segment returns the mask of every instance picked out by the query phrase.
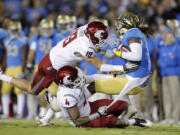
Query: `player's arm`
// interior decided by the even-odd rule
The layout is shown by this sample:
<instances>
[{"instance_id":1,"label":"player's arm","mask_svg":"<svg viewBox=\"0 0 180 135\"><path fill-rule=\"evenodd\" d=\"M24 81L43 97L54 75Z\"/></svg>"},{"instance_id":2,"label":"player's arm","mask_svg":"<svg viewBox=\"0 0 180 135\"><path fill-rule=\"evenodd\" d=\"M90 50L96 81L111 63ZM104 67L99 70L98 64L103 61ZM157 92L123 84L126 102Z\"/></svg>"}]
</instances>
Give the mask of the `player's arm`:
<instances>
[{"instance_id":1,"label":"player's arm","mask_svg":"<svg viewBox=\"0 0 180 135\"><path fill-rule=\"evenodd\" d=\"M91 64L97 68L100 69L102 63L100 59L95 56L91 58L85 57L84 58L87 62Z\"/></svg>"},{"instance_id":2,"label":"player's arm","mask_svg":"<svg viewBox=\"0 0 180 135\"><path fill-rule=\"evenodd\" d=\"M96 57L96 52L94 48L90 48L89 46L88 50L87 50L83 52L77 52L79 51L75 52L74 51L74 55L79 56L77 57L81 57L89 63L96 67L96 68L100 69L102 63L100 59Z\"/></svg>"},{"instance_id":3,"label":"player's arm","mask_svg":"<svg viewBox=\"0 0 180 135\"><path fill-rule=\"evenodd\" d=\"M4 60L2 62L2 66L1 67L4 72L6 68L6 64L7 52L5 48L4 51L4 52L2 60Z\"/></svg>"},{"instance_id":4,"label":"player's arm","mask_svg":"<svg viewBox=\"0 0 180 135\"><path fill-rule=\"evenodd\" d=\"M22 72L24 73L26 65L26 58L27 54L26 56L27 52L27 46L25 45L23 46L22 47Z\"/></svg>"},{"instance_id":5,"label":"player's arm","mask_svg":"<svg viewBox=\"0 0 180 135\"><path fill-rule=\"evenodd\" d=\"M128 41L129 47L129 51L123 51L123 47L125 46L121 46L121 48L119 50L115 51L115 55L118 57L120 57L128 61L125 65L117 65L103 64L100 69L101 71L108 72L118 72L116 71L125 72L131 72L138 69L140 65L140 62L142 58L142 44L140 39L137 39L133 38Z\"/></svg>"},{"instance_id":6,"label":"player's arm","mask_svg":"<svg viewBox=\"0 0 180 135\"><path fill-rule=\"evenodd\" d=\"M33 49L30 49L28 55L27 66L31 67L35 56L35 52L37 52Z\"/></svg>"},{"instance_id":7,"label":"player's arm","mask_svg":"<svg viewBox=\"0 0 180 135\"><path fill-rule=\"evenodd\" d=\"M115 51L115 55L118 57L120 57L128 61L134 61L138 62L136 61L141 61L142 57L142 42L141 40L136 38L131 38L133 39L129 39L128 42L129 47L131 51L123 51L119 50Z\"/></svg>"},{"instance_id":8,"label":"player's arm","mask_svg":"<svg viewBox=\"0 0 180 135\"><path fill-rule=\"evenodd\" d=\"M75 106L68 108L67 109L69 115L71 119L74 123L77 127L78 125L78 127L83 125L93 120L95 120L95 119L100 117L99 113L95 113L88 116L82 117L80 117L80 113L78 108L75 104Z\"/></svg>"}]
</instances>

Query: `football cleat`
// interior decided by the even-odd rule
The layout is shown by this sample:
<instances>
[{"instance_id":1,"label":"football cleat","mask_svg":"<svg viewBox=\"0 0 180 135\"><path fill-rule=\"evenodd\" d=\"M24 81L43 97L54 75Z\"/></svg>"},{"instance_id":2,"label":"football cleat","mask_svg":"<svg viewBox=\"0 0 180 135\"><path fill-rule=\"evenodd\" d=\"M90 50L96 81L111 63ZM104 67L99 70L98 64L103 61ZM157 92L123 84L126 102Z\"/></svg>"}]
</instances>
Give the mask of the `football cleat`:
<instances>
[{"instance_id":1,"label":"football cleat","mask_svg":"<svg viewBox=\"0 0 180 135\"><path fill-rule=\"evenodd\" d=\"M134 118L135 122L134 125L142 127L151 127L152 126L152 122L148 120L136 118Z\"/></svg>"}]
</instances>

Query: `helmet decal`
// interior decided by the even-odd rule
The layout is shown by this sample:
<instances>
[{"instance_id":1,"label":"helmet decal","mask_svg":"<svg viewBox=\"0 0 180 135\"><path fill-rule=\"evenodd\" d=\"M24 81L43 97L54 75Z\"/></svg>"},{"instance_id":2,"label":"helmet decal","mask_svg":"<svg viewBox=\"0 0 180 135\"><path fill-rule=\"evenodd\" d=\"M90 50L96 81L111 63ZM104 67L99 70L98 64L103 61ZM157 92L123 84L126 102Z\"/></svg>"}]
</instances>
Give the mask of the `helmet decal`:
<instances>
[{"instance_id":1,"label":"helmet decal","mask_svg":"<svg viewBox=\"0 0 180 135\"><path fill-rule=\"evenodd\" d=\"M94 35L95 37L99 39L99 40L103 38L102 33L106 32L103 30L98 30Z\"/></svg>"}]
</instances>

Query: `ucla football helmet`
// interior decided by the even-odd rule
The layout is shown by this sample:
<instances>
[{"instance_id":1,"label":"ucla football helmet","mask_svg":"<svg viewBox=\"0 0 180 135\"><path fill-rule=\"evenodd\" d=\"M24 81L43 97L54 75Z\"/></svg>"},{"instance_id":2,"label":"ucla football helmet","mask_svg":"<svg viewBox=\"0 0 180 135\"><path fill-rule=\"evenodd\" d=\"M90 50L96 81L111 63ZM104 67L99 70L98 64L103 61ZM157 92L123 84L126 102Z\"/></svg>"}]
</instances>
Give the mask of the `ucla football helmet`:
<instances>
[{"instance_id":1,"label":"ucla football helmet","mask_svg":"<svg viewBox=\"0 0 180 135\"><path fill-rule=\"evenodd\" d=\"M53 21L48 19L43 19L40 21L39 28L40 35L47 37L49 37L53 35L54 25Z\"/></svg>"},{"instance_id":2,"label":"ucla football helmet","mask_svg":"<svg viewBox=\"0 0 180 135\"><path fill-rule=\"evenodd\" d=\"M166 22L166 24L170 29L175 30L179 27L179 21L175 19L168 19Z\"/></svg>"},{"instance_id":3,"label":"ucla football helmet","mask_svg":"<svg viewBox=\"0 0 180 135\"><path fill-rule=\"evenodd\" d=\"M77 20L76 16L69 16L69 20L70 18L69 22L70 28L71 30L75 30L77 27Z\"/></svg>"},{"instance_id":4,"label":"ucla football helmet","mask_svg":"<svg viewBox=\"0 0 180 135\"><path fill-rule=\"evenodd\" d=\"M109 25L108 24L108 20L106 19L97 19L94 21L98 21L102 23L106 26L108 27Z\"/></svg>"},{"instance_id":5,"label":"ucla football helmet","mask_svg":"<svg viewBox=\"0 0 180 135\"><path fill-rule=\"evenodd\" d=\"M22 26L20 22L18 21L10 21L8 25L8 34L9 34L11 39L15 39L19 37L19 36L22 31Z\"/></svg>"},{"instance_id":6,"label":"ucla football helmet","mask_svg":"<svg viewBox=\"0 0 180 135\"><path fill-rule=\"evenodd\" d=\"M130 12L126 12L124 13L118 17L117 26L117 30L120 35L122 35L129 29L136 27L138 27L140 22L139 23L139 18L134 14Z\"/></svg>"},{"instance_id":7,"label":"ucla football helmet","mask_svg":"<svg viewBox=\"0 0 180 135\"><path fill-rule=\"evenodd\" d=\"M56 21L56 26L59 32L65 33L66 32L70 29L69 22L70 24L70 17L67 15L59 15Z\"/></svg>"}]
</instances>

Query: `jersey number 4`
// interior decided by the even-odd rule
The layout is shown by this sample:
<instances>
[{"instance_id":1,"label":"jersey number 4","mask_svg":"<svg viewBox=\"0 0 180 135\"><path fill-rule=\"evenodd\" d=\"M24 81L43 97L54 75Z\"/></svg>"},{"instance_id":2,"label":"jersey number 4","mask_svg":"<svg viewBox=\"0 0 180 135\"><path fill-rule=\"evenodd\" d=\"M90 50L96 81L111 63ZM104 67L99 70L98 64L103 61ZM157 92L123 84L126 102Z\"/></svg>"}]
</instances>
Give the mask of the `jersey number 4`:
<instances>
[{"instance_id":1,"label":"jersey number 4","mask_svg":"<svg viewBox=\"0 0 180 135\"><path fill-rule=\"evenodd\" d=\"M63 43L63 47L65 47L71 42L75 39L77 38L77 31L76 31L73 33L65 39Z\"/></svg>"}]
</instances>

